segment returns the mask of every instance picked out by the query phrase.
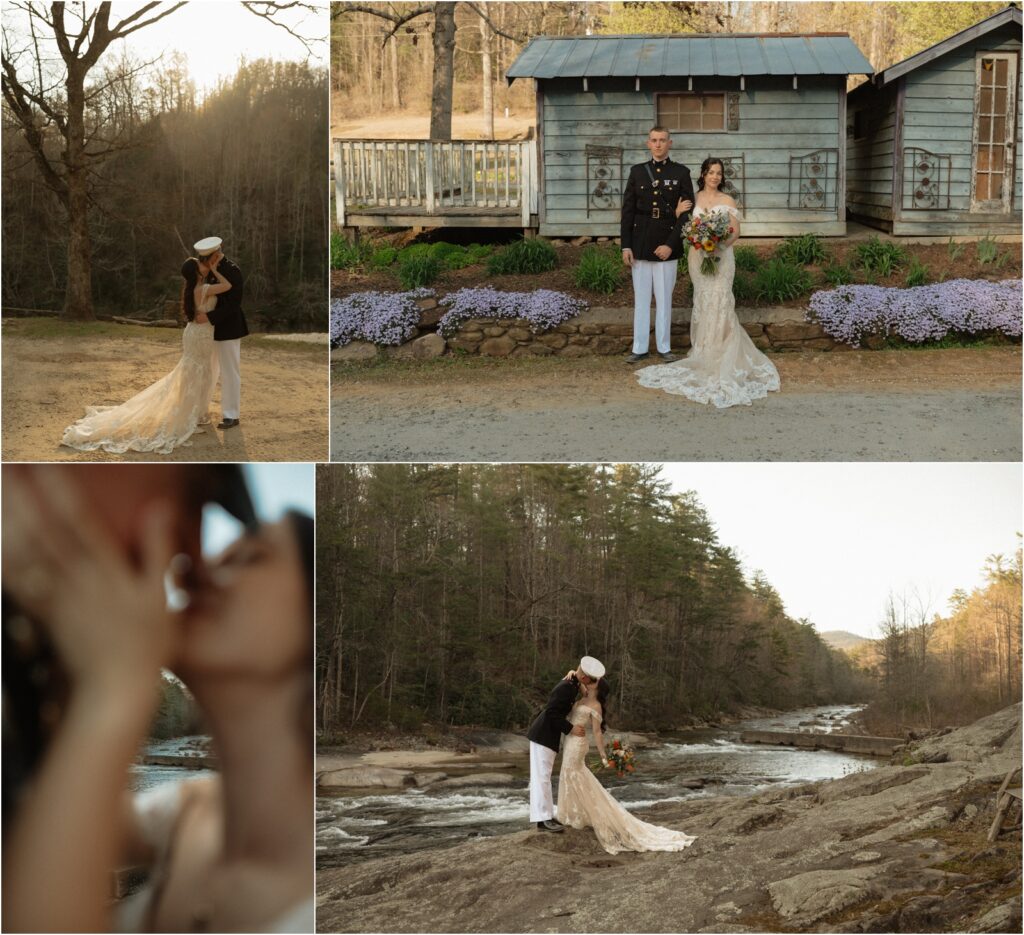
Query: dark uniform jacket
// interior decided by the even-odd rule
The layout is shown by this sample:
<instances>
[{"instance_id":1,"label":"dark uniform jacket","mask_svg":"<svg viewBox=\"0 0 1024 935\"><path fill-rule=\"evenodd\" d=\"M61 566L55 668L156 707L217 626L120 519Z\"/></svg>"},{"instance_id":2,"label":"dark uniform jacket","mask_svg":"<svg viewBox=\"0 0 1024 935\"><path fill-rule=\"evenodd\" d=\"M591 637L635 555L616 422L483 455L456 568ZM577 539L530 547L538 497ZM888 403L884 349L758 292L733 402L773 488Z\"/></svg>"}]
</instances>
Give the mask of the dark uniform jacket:
<instances>
[{"instance_id":1,"label":"dark uniform jacket","mask_svg":"<svg viewBox=\"0 0 1024 935\"><path fill-rule=\"evenodd\" d=\"M214 341L239 339L249 334L245 317L241 305L243 293L243 276L238 266L225 257L219 265L218 270L231 284L232 289L218 295L215 309L207 316L214 327ZM208 282L215 283L217 279L211 274Z\"/></svg>"},{"instance_id":2,"label":"dark uniform jacket","mask_svg":"<svg viewBox=\"0 0 1024 935\"><path fill-rule=\"evenodd\" d=\"M579 683L574 675L571 679L560 681L551 692L546 706L531 724L527 735L529 740L558 752L560 744L561 736L570 732L573 726L566 718L575 703L579 689Z\"/></svg>"},{"instance_id":3,"label":"dark uniform jacket","mask_svg":"<svg viewBox=\"0 0 1024 935\"><path fill-rule=\"evenodd\" d=\"M634 259L661 262L654 252L658 246L667 245L673 250L670 260L677 260L682 254L682 231L689 219L690 211L676 219L675 208L680 200L694 200L694 192L689 169L685 166L667 159L658 165L652 160L631 167L623 199L620 236L622 249L632 249Z\"/></svg>"}]
</instances>

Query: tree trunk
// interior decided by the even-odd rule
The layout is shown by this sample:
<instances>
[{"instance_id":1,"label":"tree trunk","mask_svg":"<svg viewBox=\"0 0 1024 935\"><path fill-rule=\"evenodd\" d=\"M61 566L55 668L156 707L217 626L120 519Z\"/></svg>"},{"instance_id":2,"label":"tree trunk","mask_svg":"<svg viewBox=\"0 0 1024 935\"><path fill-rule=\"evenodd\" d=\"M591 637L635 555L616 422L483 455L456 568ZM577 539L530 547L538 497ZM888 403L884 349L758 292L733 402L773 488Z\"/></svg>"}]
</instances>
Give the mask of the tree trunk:
<instances>
[{"instance_id":1,"label":"tree trunk","mask_svg":"<svg viewBox=\"0 0 1024 935\"><path fill-rule=\"evenodd\" d=\"M483 131L483 138L489 140L494 139L494 118L491 49L491 31L487 22L482 17L479 21L481 37L482 63L482 100L484 124Z\"/></svg>"},{"instance_id":2,"label":"tree trunk","mask_svg":"<svg viewBox=\"0 0 1024 935\"><path fill-rule=\"evenodd\" d=\"M390 60L392 80L392 108L397 111L401 109L401 99L399 77L398 48L397 36L392 36L389 43Z\"/></svg>"},{"instance_id":3,"label":"tree trunk","mask_svg":"<svg viewBox=\"0 0 1024 935\"><path fill-rule=\"evenodd\" d=\"M430 133L430 138L437 140L451 140L455 33L455 3L450 0L440 0L435 6L433 42L433 76Z\"/></svg>"},{"instance_id":4,"label":"tree trunk","mask_svg":"<svg viewBox=\"0 0 1024 935\"><path fill-rule=\"evenodd\" d=\"M84 154L84 73L69 66L67 81L68 103L66 153L69 235L67 263L67 280L63 313L65 318L82 321L94 320L91 285L91 239L89 230L87 176Z\"/></svg>"}]
</instances>

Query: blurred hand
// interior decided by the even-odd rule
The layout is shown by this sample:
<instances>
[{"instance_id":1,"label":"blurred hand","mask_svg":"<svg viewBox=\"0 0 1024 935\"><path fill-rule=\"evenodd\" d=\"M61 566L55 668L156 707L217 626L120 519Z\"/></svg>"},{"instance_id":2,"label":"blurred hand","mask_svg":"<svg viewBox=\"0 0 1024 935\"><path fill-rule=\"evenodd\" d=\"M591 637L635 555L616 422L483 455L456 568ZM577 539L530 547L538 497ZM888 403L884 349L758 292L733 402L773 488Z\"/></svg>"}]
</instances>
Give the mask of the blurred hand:
<instances>
[{"instance_id":1,"label":"blurred hand","mask_svg":"<svg viewBox=\"0 0 1024 935\"><path fill-rule=\"evenodd\" d=\"M671 255L672 251L670 247L666 245L659 245L654 251L656 256L663 261L668 259Z\"/></svg>"},{"instance_id":2,"label":"blurred hand","mask_svg":"<svg viewBox=\"0 0 1024 935\"><path fill-rule=\"evenodd\" d=\"M632 250L629 248L624 248L622 251L622 256L624 264L629 265L631 268L634 264L634 258Z\"/></svg>"},{"instance_id":3,"label":"blurred hand","mask_svg":"<svg viewBox=\"0 0 1024 935\"><path fill-rule=\"evenodd\" d=\"M4 471L3 545L4 587L42 625L50 637L76 689L151 685L172 655L175 630L172 615L167 611L164 577L174 553L171 507L165 503L153 504L143 516L139 560L134 565L90 507L68 475L67 467L37 467Z\"/></svg>"},{"instance_id":4,"label":"blurred hand","mask_svg":"<svg viewBox=\"0 0 1024 935\"><path fill-rule=\"evenodd\" d=\"M571 735L579 737L586 737L586 732L585 728L581 725L577 725L572 728Z\"/></svg>"},{"instance_id":5,"label":"blurred hand","mask_svg":"<svg viewBox=\"0 0 1024 935\"><path fill-rule=\"evenodd\" d=\"M675 213L677 218L691 210L693 206L693 200L681 200L677 205Z\"/></svg>"}]
</instances>

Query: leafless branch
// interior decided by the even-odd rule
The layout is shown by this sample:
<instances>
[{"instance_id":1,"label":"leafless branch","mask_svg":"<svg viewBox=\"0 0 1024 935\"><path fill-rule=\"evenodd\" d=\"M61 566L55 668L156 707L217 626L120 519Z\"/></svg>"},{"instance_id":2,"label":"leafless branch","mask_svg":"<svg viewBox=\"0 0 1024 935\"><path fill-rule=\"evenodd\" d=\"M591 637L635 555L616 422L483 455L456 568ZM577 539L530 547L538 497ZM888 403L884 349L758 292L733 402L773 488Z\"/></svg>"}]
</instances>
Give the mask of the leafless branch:
<instances>
[{"instance_id":1,"label":"leafless branch","mask_svg":"<svg viewBox=\"0 0 1024 935\"><path fill-rule=\"evenodd\" d=\"M286 2L271 0L243 0L242 5L247 11L269 22L273 25L283 30L300 42L309 54L314 54L314 45L327 41L325 37L305 37L282 20L274 18L280 13L290 10L303 10L307 12L317 14L319 10L315 5L297 0L290 0Z\"/></svg>"}]
</instances>

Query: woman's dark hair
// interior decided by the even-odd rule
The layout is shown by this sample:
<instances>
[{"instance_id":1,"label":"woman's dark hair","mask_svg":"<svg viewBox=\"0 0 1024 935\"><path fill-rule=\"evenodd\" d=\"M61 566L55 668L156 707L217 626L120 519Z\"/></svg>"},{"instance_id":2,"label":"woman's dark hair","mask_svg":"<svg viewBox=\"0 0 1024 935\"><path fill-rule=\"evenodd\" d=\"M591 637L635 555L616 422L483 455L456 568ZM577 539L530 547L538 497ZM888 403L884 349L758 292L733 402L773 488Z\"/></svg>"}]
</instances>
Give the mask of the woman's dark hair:
<instances>
[{"instance_id":1,"label":"woman's dark hair","mask_svg":"<svg viewBox=\"0 0 1024 935\"><path fill-rule=\"evenodd\" d=\"M602 718L601 729L604 733L607 728L607 700L611 691L610 686L606 678L603 677L598 680L597 687L597 698L602 710Z\"/></svg>"},{"instance_id":2,"label":"woman's dark hair","mask_svg":"<svg viewBox=\"0 0 1024 935\"><path fill-rule=\"evenodd\" d=\"M199 261L194 257L189 257L181 268L181 275L185 281L182 288L182 299L181 304L183 316L187 322L194 322L196 310L195 305L194 290L199 278Z\"/></svg>"},{"instance_id":3,"label":"woman's dark hair","mask_svg":"<svg viewBox=\"0 0 1024 935\"><path fill-rule=\"evenodd\" d=\"M709 157L702 162L698 182L698 191L703 191L705 183L704 179L711 166L716 165L721 166L723 185L725 181L725 168L722 160L715 157Z\"/></svg>"}]
</instances>

